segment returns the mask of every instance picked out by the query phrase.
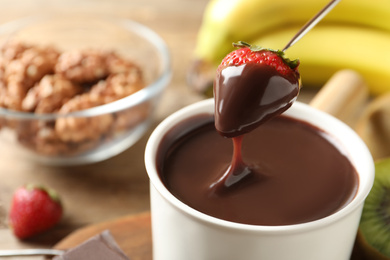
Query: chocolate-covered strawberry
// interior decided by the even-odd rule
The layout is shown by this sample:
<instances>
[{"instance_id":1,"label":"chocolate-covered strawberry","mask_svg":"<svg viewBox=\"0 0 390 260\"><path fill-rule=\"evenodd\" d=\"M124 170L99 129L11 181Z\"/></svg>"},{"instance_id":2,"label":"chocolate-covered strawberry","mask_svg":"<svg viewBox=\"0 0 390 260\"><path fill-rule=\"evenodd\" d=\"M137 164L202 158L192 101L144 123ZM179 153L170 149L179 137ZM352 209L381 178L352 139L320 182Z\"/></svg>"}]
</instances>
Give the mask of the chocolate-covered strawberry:
<instances>
[{"instance_id":1,"label":"chocolate-covered strawberry","mask_svg":"<svg viewBox=\"0 0 390 260\"><path fill-rule=\"evenodd\" d=\"M285 57L283 52L250 45L244 42L240 42L232 45L239 48L226 56L218 67L214 84L215 114L215 125L218 132L225 137L234 137L249 132L267 120L287 110L297 98L301 86L300 75L298 71L299 60L290 60Z\"/></svg>"}]
</instances>

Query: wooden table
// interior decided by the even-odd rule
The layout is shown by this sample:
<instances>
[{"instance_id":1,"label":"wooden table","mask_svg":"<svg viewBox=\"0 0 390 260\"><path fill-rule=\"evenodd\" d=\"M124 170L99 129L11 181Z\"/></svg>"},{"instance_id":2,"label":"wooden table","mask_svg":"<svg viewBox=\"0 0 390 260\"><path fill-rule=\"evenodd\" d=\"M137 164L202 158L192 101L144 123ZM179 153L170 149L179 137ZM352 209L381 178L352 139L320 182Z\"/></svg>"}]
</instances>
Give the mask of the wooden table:
<instances>
[{"instance_id":1,"label":"wooden table","mask_svg":"<svg viewBox=\"0 0 390 260\"><path fill-rule=\"evenodd\" d=\"M73 167L55 167L47 166L28 160L18 160L18 151L4 144L0 144L0 249L27 247L50 247L76 229L87 225L117 218L122 216L149 210L149 194L148 179L145 171L143 158L145 145L150 134L155 125L168 115L182 107L203 98L188 87L186 80L186 74L192 60L197 34L207 0L82 0L42 0L38 1L18 0L0 0L1 5L0 14L0 23L31 14L50 12L80 12L100 14L107 14L129 18L147 25L163 37L171 51L173 71L173 78L162 99L154 125L145 136L132 147L121 154L103 162L89 165ZM14 190L21 185L32 182L46 185L55 189L61 194L65 210L63 219L59 225L50 231L29 241L21 242L14 238L7 226L7 218L11 197Z\"/></svg>"}]
</instances>

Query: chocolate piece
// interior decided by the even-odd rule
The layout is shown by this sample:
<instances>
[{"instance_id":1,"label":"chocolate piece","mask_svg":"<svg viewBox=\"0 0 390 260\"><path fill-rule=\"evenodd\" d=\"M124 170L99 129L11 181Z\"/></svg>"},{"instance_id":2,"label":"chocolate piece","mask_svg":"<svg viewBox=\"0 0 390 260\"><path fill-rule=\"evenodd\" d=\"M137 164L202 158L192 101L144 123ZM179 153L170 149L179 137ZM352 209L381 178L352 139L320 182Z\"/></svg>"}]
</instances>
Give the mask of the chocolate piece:
<instances>
[{"instance_id":1,"label":"chocolate piece","mask_svg":"<svg viewBox=\"0 0 390 260\"><path fill-rule=\"evenodd\" d=\"M52 259L55 260L85 260L89 259L98 260L114 260L118 259L123 260L127 260L129 259L121 249L112 236L109 230L106 230L99 234L95 236L84 242L80 245L74 248L67 251L62 255L57 256Z\"/></svg>"}]
</instances>

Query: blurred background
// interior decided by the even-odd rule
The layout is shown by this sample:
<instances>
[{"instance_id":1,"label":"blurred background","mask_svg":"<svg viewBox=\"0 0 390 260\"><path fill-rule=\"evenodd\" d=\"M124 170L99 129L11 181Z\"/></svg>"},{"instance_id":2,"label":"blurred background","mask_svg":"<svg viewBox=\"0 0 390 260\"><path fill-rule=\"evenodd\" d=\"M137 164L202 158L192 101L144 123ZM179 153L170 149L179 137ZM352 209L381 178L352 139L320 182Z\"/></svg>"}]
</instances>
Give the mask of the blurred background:
<instances>
[{"instance_id":1,"label":"blurred background","mask_svg":"<svg viewBox=\"0 0 390 260\"><path fill-rule=\"evenodd\" d=\"M154 127L168 115L187 105L212 96L212 82L216 68L222 57L232 50L231 42L242 40L276 49L282 48L304 23L323 7L329 1L291 0L105 0L0 0L0 25L27 16L44 14L73 15L83 15L110 16L130 19L151 28L165 41L170 52L172 77L160 100L151 126L138 142L123 152L109 159L91 164L75 166L51 166L20 157L20 151L11 145L0 142L0 249L35 247L51 247L79 228L121 217L149 211L149 185L143 161L145 144ZM301 59L301 72L303 87L298 99L334 115L352 126L368 145L376 160L390 157L390 52L390 2L386 0L343 0L316 28L286 52L291 59ZM25 183L37 183L56 189L63 199L64 215L60 223L49 231L30 240L21 242L13 236L7 224L11 198L14 190Z\"/></svg>"}]
</instances>

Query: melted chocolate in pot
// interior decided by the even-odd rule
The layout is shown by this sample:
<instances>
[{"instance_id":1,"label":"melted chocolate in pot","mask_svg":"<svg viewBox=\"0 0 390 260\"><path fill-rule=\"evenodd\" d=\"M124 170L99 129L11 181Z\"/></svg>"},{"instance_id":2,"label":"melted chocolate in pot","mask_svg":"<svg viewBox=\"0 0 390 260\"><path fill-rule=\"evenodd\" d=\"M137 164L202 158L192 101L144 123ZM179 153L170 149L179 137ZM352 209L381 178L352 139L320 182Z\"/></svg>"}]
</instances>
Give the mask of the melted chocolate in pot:
<instances>
[{"instance_id":1,"label":"melted chocolate in pot","mask_svg":"<svg viewBox=\"0 0 390 260\"><path fill-rule=\"evenodd\" d=\"M232 141L219 135L215 128L212 114L191 118L174 127L164 138L158 150L157 163L158 170L163 182L172 194L189 206L209 215L234 222L261 225L284 225L302 223L322 218L335 212L350 202L355 195L358 185L358 178L354 168L341 150L328 141L332 137L312 125L284 116L274 118L244 136L242 140L242 156L236 163L240 166L249 169L249 174L240 176L240 181L233 180L223 181L224 185L217 185L231 166L233 155Z\"/></svg>"},{"instance_id":2,"label":"melted chocolate in pot","mask_svg":"<svg viewBox=\"0 0 390 260\"><path fill-rule=\"evenodd\" d=\"M243 65L227 67L218 72L214 83L215 105L215 123L213 116L200 116L188 119L170 130L161 143L157 157L157 166L162 180L171 193L186 204L206 214L230 221L248 224L265 225L285 225L302 223L319 219L334 213L348 203L355 195L358 185L358 177L349 160L329 140L330 136L317 128L306 123L279 115L290 107L298 95L300 86L299 75L293 75L292 78L280 75L275 69L265 65L253 63L248 63ZM232 137L232 141L224 137Z\"/></svg>"}]
</instances>

